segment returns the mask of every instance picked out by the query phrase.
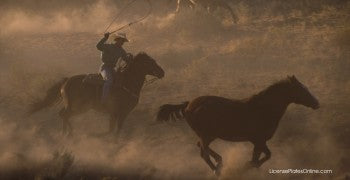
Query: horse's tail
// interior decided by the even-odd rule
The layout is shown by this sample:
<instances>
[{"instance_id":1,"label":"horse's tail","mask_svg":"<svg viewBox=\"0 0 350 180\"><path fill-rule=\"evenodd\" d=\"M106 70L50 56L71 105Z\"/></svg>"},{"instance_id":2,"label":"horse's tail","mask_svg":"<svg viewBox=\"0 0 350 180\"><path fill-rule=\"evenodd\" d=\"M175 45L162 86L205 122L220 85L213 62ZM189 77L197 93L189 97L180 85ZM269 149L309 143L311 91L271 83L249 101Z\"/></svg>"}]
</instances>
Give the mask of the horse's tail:
<instances>
[{"instance_id":1,"label":"horse's tail","mask_svg":"<svg viewBox=\"0 0 350 180\"><path fill-rule=\"evenodd\" d=\"M32 114L39 111L56 103L60 101L61 100L60 96L60 90L62 86L67 80L69 78L63 78L63 79L56 83L49 89L47 90L45 98L41 100L35 101L37 102L32 103L30 108L28 114Z\"/></svg>"},{"instance_id":2,"label":"horse's tail","mask_svg":"<svg viewBox=\"0 0 350 180\"><path fill-rule=\"evenodd\" d=\"M185 102L177 105L165 104L161 106L160 107L157 116L157 121L169 121L170 119L174 120L179 119L184 119L185 117L185 108L188 106L189 102L187 101Z\"/></svg>"}]
</instances>

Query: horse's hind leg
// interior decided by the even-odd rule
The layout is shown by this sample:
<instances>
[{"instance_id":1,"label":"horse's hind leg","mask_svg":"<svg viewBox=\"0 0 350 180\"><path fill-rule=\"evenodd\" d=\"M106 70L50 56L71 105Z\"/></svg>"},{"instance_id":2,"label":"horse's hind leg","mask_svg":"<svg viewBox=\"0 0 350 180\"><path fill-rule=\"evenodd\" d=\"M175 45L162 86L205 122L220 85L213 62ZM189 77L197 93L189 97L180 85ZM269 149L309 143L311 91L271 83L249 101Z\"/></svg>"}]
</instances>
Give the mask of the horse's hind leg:
<instances>
[{"instance_id":1,"label":"horse's hind leg","mask_svg":"<svg viewBox=\"0 0 350 180\"><path fill-rule=\"evenodd\" d=\"M199 142L201 153L200 151L201 156L204 160L214 172L217 175L219 175L219 171L217 171L217 168L210 159L210 153L209 142L208 142L201 140L200 143Z\"/></svg>"},{"instance_id":2,"label":"horse's hind leg","mask_svg":"<svg viewBox=\"0 0 350 180\"><path fill-rule=\"evenodd\" d=\"M62 120L63 124L63 133L65 134L72 135L72 131L73 131L71 123L69 121L70 115L71 117L71 112L67 109L69 108L62 108L59 113L60 116Z\"/></svg>"},{"instance_id":3,"label":"horse's hind leg","mask_svg":"<svg viewBox=\"0 0 350 180\"><path fill-rule=\"evenodd\" d=\"M219 169L223 168L222 167L222 157L208 146L209 150L209 155L213 157L217 163L217 164L216 168ZM200 141L198 141L197 146L200 147Z\"/></svg>"},{"instance_id":4,"label":"horse's hind leg","mask_svg":"<svg viewBox=\"0 0 350 180\"><path fill-rule=\"evenodd\" d=\"M223 165L222 162L222 157L217 153L209 147L209 152L210 154L215 160L217 162L216 171L220 172L221 169Z\"/></svg>"}]
</instances>

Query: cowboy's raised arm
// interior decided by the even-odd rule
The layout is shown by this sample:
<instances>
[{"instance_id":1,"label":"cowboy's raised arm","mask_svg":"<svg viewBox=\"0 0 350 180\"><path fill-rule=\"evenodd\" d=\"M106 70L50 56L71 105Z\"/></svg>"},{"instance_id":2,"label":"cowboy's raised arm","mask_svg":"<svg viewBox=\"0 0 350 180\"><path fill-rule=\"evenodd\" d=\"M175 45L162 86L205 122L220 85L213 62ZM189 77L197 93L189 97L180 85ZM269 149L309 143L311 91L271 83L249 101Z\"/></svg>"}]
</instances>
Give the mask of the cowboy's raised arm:
<instances>
[{"instance_id":1,"label":"cowboy's raised arm","mask_svg":"<svg viewBox=\"0 0 350 180\"><path fill-rule=\"evenodd\" d=\"M109 35L108 31L107 33L105 33L103 38L98 42L96 46L98 50L103 51L104 50L106 46L105 42L106 42L109 36Z\"/></svg>"}]
</instances>

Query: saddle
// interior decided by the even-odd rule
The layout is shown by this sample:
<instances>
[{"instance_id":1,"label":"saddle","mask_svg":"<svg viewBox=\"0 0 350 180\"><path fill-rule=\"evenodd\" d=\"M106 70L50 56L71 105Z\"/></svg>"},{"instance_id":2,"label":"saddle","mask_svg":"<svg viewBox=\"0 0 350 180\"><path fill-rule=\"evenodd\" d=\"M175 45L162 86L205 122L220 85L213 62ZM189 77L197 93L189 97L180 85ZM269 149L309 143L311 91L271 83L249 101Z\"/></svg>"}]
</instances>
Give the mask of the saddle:
<instances>
[{"instance_id":1,"label":"saddle","mask_svg":"<svg viewBox=\"0 0 350 180\"><path fill-rule=\"evenodd\" d=\"M87 74L85 78L84 77L83 82L84 84L99 85L103 85L104 83L104 82L103 78L101 74Z\"/></svg>"},{"instance_id":2,"label":"saddle","mask_svg":"<svg viewBox=\"0 0 350 180\"><path fill-rule=\"evenodd\" d=\"M87 74L83 80L82 81L85 86L91 86L95 89L93 98L98 102L101 100L103 85L105 81L103 79L102 75L98 73L99 74L95 73L96 74ZM118 74L114 80L113 86L110 88L113 88L112 92L116 92L115 91L116 88L120 88L121 78L121 74ZM116 85L117 84L119 85Z\"/></svg>"},{"instance_id":3,"label":"saddle","mask_svg":"<svg viewBox=\"0 0 350 180\"><path fill-rule=\"evenodd\" d=\"M103 85L105 81L103 79L102 75L98 73L99 74L96 73L92 74L87 74L85 78L83 79L83 83L89 85L93 85L98 86L98 87ZM115 72L114 77L114 81L113 85L117 84L117 85L121 86L124 78L124 76L123 72L117 71L119 72Z\"/></svg>"},{"instance_id":4,"label":"saddle","mask_svg":"<svg viewBox=\"0 0 350 180\"><path fill-rule=\"evenodd\" d=\"M99 73L95 73L91 74L87 74L85 78L84 77L83 82L84 84L93 85L101 86L105 83L104 82L102 75ZM121 86L122 85L125 78L125 72L129 67L129 65L127 64L124 66L118 66L117 70L114 72L113 77L114 75L114 80L113 85L117 84L117 85Z\"/></svg>"}]
</instances>

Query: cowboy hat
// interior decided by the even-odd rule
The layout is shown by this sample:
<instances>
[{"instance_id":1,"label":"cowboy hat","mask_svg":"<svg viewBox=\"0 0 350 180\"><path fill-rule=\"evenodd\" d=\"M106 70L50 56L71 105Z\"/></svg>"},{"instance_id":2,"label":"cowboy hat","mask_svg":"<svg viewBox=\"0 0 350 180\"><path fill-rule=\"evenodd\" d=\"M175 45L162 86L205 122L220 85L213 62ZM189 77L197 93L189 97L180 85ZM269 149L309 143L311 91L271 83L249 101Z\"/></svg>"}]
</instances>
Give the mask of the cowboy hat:
<instances>
[{"instance_id":1,"label":"cowboy hat","mask_svg":"<svg viewBox=\"0 0 350 180\"><path fill-rule=\"evenodd\" d=\"M124 39L125 42L129 42L129 41L126 36L126 33L117 33L116 38L115 36L114 40L120 39Z\"/></svg>"}]
</instances>

